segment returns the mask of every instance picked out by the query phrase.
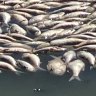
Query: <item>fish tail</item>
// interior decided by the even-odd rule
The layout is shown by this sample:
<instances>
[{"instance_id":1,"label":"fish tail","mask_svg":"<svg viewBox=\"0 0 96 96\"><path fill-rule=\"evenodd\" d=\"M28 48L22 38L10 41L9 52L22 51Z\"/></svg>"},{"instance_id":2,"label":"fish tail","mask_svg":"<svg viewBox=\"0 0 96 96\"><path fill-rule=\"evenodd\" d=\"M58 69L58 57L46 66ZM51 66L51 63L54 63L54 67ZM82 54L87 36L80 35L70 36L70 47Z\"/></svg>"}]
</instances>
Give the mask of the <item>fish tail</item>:
<instances>
[{"instance_id":1,"label":"fish tail","mask_svg":"<svg viewBox=\"0 0 96 96\"><path fill-rule=\"evenodd\" d=\"M80 81L82 80L78 77L80 76L72 76L69 80L69 82L75 79L79 81Z\"/></svg>"},{"instance_id":2,"label":"fish tail","mask_svg":"<svg viewBox=\"0 0 96 96\"><path fill-rule=\"evenodd\" d=\"M15 74L18 75L22 75L20 74L25 72L20 71L16 71Z\"/></svg>"},{"instance_id":3,"label":"fish tail","mask_svg":"<svg viewBox=\"0 0 96 96\"><path fill-rule=\"evenodd\" d=\"M46 71L46 69L39 67L37 68L42 71Z\"/></svg>"}]
</instances>

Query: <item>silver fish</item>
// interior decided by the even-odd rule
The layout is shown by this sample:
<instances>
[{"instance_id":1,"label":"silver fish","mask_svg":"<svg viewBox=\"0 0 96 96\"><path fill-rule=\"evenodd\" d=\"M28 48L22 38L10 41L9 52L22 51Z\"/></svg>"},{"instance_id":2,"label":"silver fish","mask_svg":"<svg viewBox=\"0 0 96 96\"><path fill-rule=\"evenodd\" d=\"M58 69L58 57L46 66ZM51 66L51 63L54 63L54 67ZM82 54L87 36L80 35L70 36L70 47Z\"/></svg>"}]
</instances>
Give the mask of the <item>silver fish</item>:
<instances>
[{"instance_id":1,"label":"silver fish","mask_svg":"<svg viewBox=\"0 0 96 96\"><path fill-rule=\"evenodd\" d=\"M84 71L85 67L85 65L83 61L78 59L76 60L75 60L71 62L67 65L68 68L72 70L73 74L71 78L70 77L69 82L75 79L79 80L80 82L81 80L79 77L80 72L83 71Z\"/></svg>"},{"instance_id":2,"label":"silver fish","mask_svg":"<svg viewBox=\"0 0 96 96\"><path fill-rule=\"evenodd\" d=\"M92 53L85 51L79 51L77 54L78 57L81 57L87 59L89 63L93 66L95 65L95 57Z\"/></svg>"},{"instance_id":3,"label":"silver fish","mask_svg":"<svg viewBox=\"0 0 96 96\"><path fill-rule=\"evenodd\" d=\"M10 64L16 68L17 68L17 65L15 60L12 56L8 55L5 55L4 54L0 55L0 57L1 61L3 59L7 60Z\"/></svg>"},{"instance_id":4,"label":"silver fish","mask_svg":"<svg viewBox=\"0 0 96 96\"><path fill-rule=\"evenodd\" d=\"M46 70L40 67L41 62L39 56L35 55L36 54L24 53L22 57L22 58L26 58L24 59L29 58L30 59L30 63L36 68L40 70L41 70L45 71Z\"/></svg>"},{"instance_id":5,"label":"silver fish","mask_svg":"<svg viewBox=\"0 0 96 96\"><path fill-rule=\"evenodd\" d=\"M76 58L76 52L74 51L70 51L72 50L65 52L62 57L65 63L68 64L72 59Z\"/></svg>"},{"instance_id":6,"label":"silver fish","mask_svg":"<svg viewBox=\"0 0 96 96\"><path fill-rule=\"evenodd\" d=\"M17 60L18 67L20 64L21 69L23 69L23 68L30 72L36 72L36 68L34 67L29 63L23 60Z\"/></svg>"},{"instance_id":7,"label":"silver fish","mask_svg":"<svg viewBox=\"0 0 96 96\"><path fill-rule=\"evenodd\" d=\"M19 74L23 72L16 70L13 66L8 63L1 61L0 62L0 68L3 69L7 69L13 72L18 75L21 75Z\"/></svg>"}]
</instances>

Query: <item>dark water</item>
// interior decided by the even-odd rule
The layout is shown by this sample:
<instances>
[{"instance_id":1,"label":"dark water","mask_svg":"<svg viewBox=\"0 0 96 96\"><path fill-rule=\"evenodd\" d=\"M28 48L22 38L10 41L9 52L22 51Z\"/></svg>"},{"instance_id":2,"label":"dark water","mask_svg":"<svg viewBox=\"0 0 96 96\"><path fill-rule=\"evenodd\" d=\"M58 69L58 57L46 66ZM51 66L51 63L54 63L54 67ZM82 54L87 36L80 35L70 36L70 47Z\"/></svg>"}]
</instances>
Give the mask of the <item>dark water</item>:
<instances>
[{"instance_id":1,"label":"dark water","mask_svg":"<svg viewBox=\"0 0 96 96\"><path fill-rule=\"evenodd\" d=\"M96 70L94 69L90 71L89 68L87 71L87 69L79 75L81 76L79 77L83 80L80 82L75 80L71 82L68 82L68 80L71 76L71 75L67 73L63 76L56 76L51 74L47 72L41 72L39 71L35 73L25 73L19 76L12 74L14 73L7 72L9 73L4 72L4 73L0 75L0 96L95 96L96 94ZM46 67L47 62L50 58L49 59L47 55L46 56L42 56L41 60L45 61L43 63ZM33 89L35 88L39 88L42 90L39 92L34 92Z\"/></svg>"}]
</instances>

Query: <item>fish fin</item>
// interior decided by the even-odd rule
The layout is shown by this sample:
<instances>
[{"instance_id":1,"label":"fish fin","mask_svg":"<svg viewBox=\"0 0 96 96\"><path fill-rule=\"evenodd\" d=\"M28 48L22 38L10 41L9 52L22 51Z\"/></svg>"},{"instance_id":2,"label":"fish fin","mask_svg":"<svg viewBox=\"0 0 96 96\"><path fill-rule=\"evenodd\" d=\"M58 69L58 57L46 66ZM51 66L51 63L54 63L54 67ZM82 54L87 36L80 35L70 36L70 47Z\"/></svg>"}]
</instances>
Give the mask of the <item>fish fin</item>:
<instances>
[{"instance_id":1,"label":"fish fin","mask_svg":"<svg viewBox=\"0 0 96 96\"><path fill-rule=\"evenodd\" d=\"M69 82L75 79L79 81L80 81L82 80L78 77L80 76L72 76L69 80Z\"/></svg>"},{"instance_id":2,"label":"fish fin","mask_svg":"<svg viewBox=\"0 0 96 96\"><path fill-rule=\"evenodd\" d=\"M92 67L94 66L90 66L90 70L91 70L96 66Z\"/></svg>"},{"instance_id":3,"label":"fish fin","mask_svg":"<svg viewBox=\"0 0 96 96\"><path fill-rule=\"evenodd\" d=\"M58 57L53 55L49 55L53 58L56 59L60 59L61 57L62 56L58 56Z\"/></svg>"},{"instance_id":4,"label":"fish fin","mask_svg":"<svg viewBox=\"0 0 96 96\"><path fill-rule=\"evenodd\" d=\"M46 71L46 69L40 67L36 68L42 71Z\"/></svg>"},{"instance_id":5,"label":"fish fin","mask_svg":"<svg viewBox=\"0 0 96 96\"><path fill-rule=\"evenodd\" d=\"M21 71L16 71L15 74L19 76L20 76L21 73L25 73Z\"/></svg>"}]
</instances>

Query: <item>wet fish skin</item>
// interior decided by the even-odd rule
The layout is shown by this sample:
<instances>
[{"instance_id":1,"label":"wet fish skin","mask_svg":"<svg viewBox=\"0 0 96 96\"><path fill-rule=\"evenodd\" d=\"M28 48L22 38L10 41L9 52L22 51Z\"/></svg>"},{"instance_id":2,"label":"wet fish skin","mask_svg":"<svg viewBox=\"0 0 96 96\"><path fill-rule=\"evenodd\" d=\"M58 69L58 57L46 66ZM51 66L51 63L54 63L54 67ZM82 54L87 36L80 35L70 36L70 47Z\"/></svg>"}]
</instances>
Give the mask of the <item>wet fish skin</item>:
<instances>
[{"instance_id":1,"label":"wet fish skin","mask_svg":"<svg viewBox=\"0 0 96 96\"><path fill-rule=\"evenodd\" d=\"M69 63L67 66L71 71L72 69L73 74L71 78L70 77L69 82L75 79L79 81L81 81L81 79L79 77L80 72L83 71L84 71L85 67L85 63L81 60L77 59L78 60L75 60Z\"/></svg>"},{"instance_id":2,"label":"wet fish skin","mask_svg":"<svg viewBox=\"0 0 96 96\"><path fill-rule=\"evenodd\" d=\"M64 59L65 64L68 64L72 59L76 58L76 52L72 50L68 50L70 51L65 52L62 57L63 61Z\"/></svg>"},{"instance_id":3,"label":"wet fish skin","mask_svg":"<svg viewBox=\"0 0 96 96\"><path fill-rule=\"evenodd\" d=\"M91 53L87 51L79 51L77 54L78 57L82 57L88 60L88 61L93 67L95 64L95 56Z\"/></svg>"},{"instance_id":4,"label":"wet fish skin","mask_svg":"<svg viewBox=\"0 0 96 96\"><path fill-rule=\"evenodd\" d=\"M23 60L18 59L17 62L18 68L20 65L22 70L24 67L27 71L32 72L36 72L36 68L34 67L29 63ZM23 67L23 68L22 69L22 67Z\"/></svg>"},{"instance_id":5,"label":"wet fish skin","mask_svg":"<svg viewBox=\"0 0 96 96\"><path fill-rule=\"evenodd\" d=\"M40 67L41 62L39 56L35 55L36 54L24 53L22 57L23 58L25 59L28 58L30 59L30 63L36 68L43 71L47 71L46 70Z\"/></svg>"}]
</instances>

